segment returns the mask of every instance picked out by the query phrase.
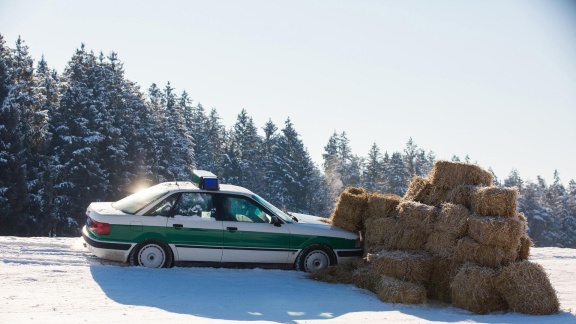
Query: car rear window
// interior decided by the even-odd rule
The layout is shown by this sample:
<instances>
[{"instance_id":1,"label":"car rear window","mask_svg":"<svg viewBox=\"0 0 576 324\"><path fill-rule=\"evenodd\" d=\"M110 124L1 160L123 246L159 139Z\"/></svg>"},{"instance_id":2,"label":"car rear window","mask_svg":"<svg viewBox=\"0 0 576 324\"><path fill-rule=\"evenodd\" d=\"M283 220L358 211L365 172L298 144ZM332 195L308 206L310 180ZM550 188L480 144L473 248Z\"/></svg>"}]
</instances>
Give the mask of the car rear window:
<instances>
[{"instance_id":1,"label":"car rear window","mask_svg":"<svg viewBox=\"0 0 576 324\"><path fill-rule=\"evenodd\" d=\"M133 194L113 203L112 206L117 209L129 214L134 214L136 213L149 204L155 201L163 196L168 193L167 187L159 186L154 186Z\"/></svg>"}]
</instances>

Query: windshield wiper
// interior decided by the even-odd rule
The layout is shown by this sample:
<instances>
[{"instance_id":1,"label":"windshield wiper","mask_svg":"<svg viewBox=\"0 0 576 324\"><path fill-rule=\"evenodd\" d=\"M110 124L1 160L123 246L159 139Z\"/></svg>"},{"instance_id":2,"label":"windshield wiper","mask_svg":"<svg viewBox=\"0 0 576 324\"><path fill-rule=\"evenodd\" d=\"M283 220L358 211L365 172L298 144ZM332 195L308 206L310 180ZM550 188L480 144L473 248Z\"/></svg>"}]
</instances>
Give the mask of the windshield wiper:
<instances>
[{"instance_id":1,"label":"windshield wiper","mask_svg":"<svg viewBox=\"0 0 576 324\"><path fill-rule=\"evenodd\" d=\"M295 222L299 222L299 219L291 213L290 212L286 212Z\"/></svg>"}]
</instances>

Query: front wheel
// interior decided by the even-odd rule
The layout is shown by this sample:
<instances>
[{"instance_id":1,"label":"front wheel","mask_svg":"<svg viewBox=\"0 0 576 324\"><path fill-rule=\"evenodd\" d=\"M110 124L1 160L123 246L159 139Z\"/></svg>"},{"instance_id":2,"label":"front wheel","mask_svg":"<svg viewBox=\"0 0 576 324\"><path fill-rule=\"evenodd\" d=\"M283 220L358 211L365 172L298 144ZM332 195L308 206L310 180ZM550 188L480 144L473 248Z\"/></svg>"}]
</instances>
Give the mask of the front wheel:
<instances>
[{"instance_id":1,"label":"front wheel","mask_svg":"<svg viewBox=\"0 0 576 324\"><path fill-rule=\"evenodd\" d=\"M142 266L152 268L166 268L171 267L173 259L172 253L169 247L162 242L155 240L143 241L135 247L130 258L130 264L134 266Z\"/></svg>"},{"instance_id":2,"label":"front wheel","mask_svg":"<svg viewBox=\"0 0 576 324\"><path fill-rule=\"evenodd\" d=\"M296 260L296 270L312 273L325 269L331 265L336 264L336 259L332 250L327 246L318 244L314 244L309 246L302 251L299 255Z\"/></svg>"}]
</instances>

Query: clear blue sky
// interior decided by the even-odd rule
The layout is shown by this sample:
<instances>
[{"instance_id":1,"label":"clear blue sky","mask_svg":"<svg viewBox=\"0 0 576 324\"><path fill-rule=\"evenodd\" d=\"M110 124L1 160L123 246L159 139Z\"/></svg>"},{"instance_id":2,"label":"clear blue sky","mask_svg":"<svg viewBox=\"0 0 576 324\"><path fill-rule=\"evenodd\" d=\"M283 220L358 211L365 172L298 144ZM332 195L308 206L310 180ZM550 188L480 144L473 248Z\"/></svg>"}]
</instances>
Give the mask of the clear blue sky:
<instances>
[{"instance_id":1,"label":"clear blue sky","mask_svg":"<svg viewBox=\"0 0 576 324\"><path fill-rule=\"evenodd\" d=\"M153 81L162 87L169 81L177 92L186 91L206 108L216 108L227 126L232 125L243 107L261 128L270 117L281 129L287 117L291 119L314 160L320 165L323 148L334 131L347 133L355 154L365 156L374 141L385 152L401 151L410 137L422 148L434 151L439 159L449 159L455 154L463 158L467 155L485 168L492 167L501 179L515 167L523 178L533 180L540 174L550 183L556 168L565 184L576 175L576 1L551 0L459 1L310 0L282 1L251 0L237 1L61 1L1 0L0 5L0 32L12 48L19 34L29 47L32 57L38 61L43 54L49 65L61 72L77 48L84 42L89 50L106 54L115 51L124 64L127 78L138 83L145 91Z\"/></svg>"}]
</instances>

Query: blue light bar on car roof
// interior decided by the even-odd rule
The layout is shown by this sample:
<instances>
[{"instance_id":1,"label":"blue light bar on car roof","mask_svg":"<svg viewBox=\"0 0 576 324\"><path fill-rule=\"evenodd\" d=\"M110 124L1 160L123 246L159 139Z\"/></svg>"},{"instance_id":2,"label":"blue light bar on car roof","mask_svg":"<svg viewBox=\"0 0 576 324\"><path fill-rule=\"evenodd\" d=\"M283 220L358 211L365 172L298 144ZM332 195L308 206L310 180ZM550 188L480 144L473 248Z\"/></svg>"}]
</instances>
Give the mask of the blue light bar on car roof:
<instances>
[{"instance_id":1,"label":"blue light bar on car roof","mask_svg":"<svg viewBox=\"0 0 576 324\"><path fill-rule=\"evenodd\" d=\"M219 190L219 182L217 176L212 173L208 171L200 170L194 170L192 177L192 181L198 188L206 190Z\"/></svg>"}]
</instances>

